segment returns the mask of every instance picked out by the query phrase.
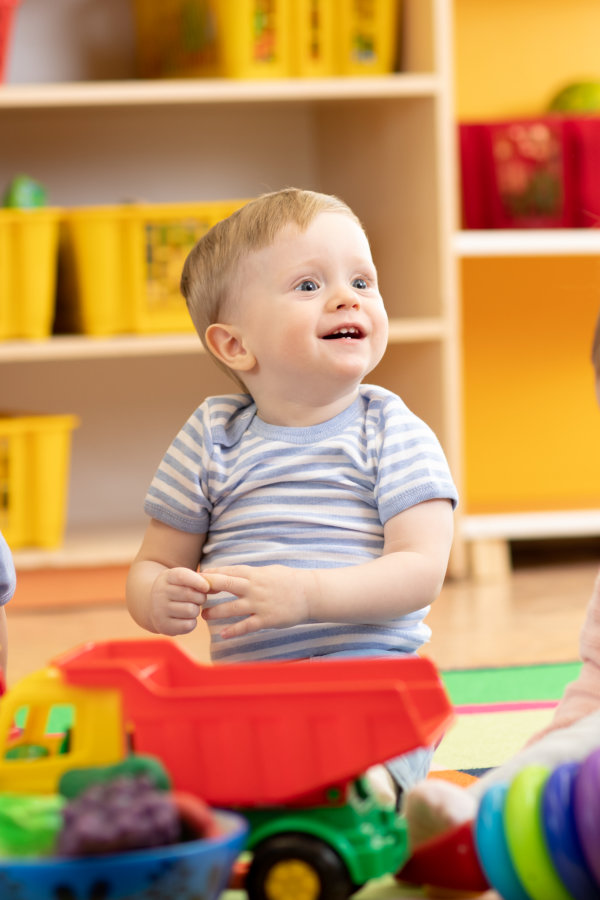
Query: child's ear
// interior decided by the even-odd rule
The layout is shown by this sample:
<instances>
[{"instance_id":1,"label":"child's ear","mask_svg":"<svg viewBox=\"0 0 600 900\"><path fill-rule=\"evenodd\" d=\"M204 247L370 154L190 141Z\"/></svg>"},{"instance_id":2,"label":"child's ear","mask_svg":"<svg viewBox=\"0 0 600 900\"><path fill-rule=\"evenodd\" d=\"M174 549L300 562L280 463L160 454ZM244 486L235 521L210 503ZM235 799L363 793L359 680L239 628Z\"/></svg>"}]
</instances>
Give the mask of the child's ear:
<instances>
[{"instance_id":1,"label":"child's ear","mask_svg":"<svg viewBox=\"0 0 600 900\"><path fill-rule=\"evenodd\" d=\"M256 365L256 358L246 347L241 333L235 326L217 323L209 325L205 333L206 343L213 355L231 369L238 371L250 371Z\"/></svg>"}]
</instances>

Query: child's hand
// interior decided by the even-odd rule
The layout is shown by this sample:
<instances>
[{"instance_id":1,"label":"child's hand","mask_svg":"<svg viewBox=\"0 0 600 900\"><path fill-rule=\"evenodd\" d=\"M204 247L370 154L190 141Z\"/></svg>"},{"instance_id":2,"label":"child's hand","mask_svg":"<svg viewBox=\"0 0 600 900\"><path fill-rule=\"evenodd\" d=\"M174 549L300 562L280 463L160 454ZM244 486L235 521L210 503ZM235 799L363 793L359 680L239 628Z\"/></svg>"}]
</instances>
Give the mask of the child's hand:
<instances>
[{"instance_id":1,"label":"child's hand","mask_svg":"<svg viewBox=\"0 0 600 900\"><path fill-rule=\"evenodd\" d=\"M213 607L205 608L202 613L203 618L210 621L232 618L243 617L240 622L226 626L221 633L222 638L236 637L263 629L288 627L309 621L309 594L318 587L315 572L276 565L261 567L238 565L214 570L208 569L203 571L210 583L210 593L226 592L235 595L236 599L223 602Z\"/></svg>"},{"instance_id":2,"label":"child's hand","mask_svg":"<svg viewBox=\"0 0 600 900\"><path fill-rule=\"evenodd\" d=\"M153 582L150 594L150 606L149 613L152 626L157 633L172 636L192 632L196 626L198 617L206 600L206 595L210 588L208 581L201 575L190 569L183 567L162 570Z\"/></svg>"}]
</instances>

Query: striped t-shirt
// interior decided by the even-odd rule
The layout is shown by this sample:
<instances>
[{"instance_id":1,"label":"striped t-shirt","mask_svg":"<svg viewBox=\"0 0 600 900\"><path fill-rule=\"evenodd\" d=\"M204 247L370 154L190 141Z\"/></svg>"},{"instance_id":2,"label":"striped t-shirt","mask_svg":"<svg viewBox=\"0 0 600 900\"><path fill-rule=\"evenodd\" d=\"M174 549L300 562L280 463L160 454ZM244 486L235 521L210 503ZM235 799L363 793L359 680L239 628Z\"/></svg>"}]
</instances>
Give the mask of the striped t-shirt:
<instances>
[{"instance_id":1,"label":"striped t-shirt","mask_svg":"<svg viewBox=\"0 0 600 900\"><path fill-rule=\"evenodd\" d=\"M309 427L281 427L262 422L251 396L240 394L209 398L192 414L167 451L148 490L144 507L147 514L178 530L206 535L200 568L240 564L255 565L281 564L299 568L329 568L353 565L379 557L383 548L383 526L388 519L417 503L444 497L456 504L457 496L444 454L434 433L394 394L378 386L362 385L354 403L331 420ZM229 619L211 623L211 655L215 662L298 659L347 650L382 654L389 651L413 653L431 636L424 619L430 607L387 621L369 622L367 598L364 624L313 622L288 628L267 629L237 638L220 639L219 632ZM230 595L218 594L209 603L223 602Z\"/></svg>"}]
</instances>

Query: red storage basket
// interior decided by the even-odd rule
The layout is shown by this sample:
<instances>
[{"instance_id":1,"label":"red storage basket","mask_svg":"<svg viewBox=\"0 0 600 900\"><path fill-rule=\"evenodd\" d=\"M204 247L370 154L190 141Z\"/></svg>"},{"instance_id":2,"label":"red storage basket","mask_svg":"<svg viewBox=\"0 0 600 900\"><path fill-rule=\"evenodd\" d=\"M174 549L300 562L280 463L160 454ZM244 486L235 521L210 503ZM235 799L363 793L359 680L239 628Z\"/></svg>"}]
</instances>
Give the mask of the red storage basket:
<instances>
[{"instance_id":1,"label":"red storage basket","mask_svg":"<svg viewBox=\"0 0 600 900\"><path fill-rule=\"evenodd\" d=\"M20 0L0 0L0 84L4 81L6 62L7 61L14 17L15 12Z\"/></svg>"},{"instance_id":2,"label":"red storage basket","mask_svg":"<svg viewBox=\"0 0 600 900\"><path fill-rule=\"evenodd\" d=\"M508 228L597 227L600 223L600 116L550 116L481 123L462 124L459 128L463 221L466 229Z\"/></svg>"},{"instance_id":3,"label":"red storage basket","mask_svg":"<svg viewBox=\"0 0 600 900\"><path fill-rule=\"evenodd\" d=\"M573 135L573 165L577 175L577 195L576 220L574 224L578 227L600 227L600 116L586 116L572 119L569 126Z\"/></svg>"},{"instance_id":4,"label":"red storage basket","mask_svg":"<svg viewBox=\"0 0 600 900\"><path fill-rule=\"evenodd\" d=\"M571 160L571 136L560 116L464 125L460 125L460 145L464 224L466 228L570 227L573 223L575 190Z\"/></svg>"}]
</instances>

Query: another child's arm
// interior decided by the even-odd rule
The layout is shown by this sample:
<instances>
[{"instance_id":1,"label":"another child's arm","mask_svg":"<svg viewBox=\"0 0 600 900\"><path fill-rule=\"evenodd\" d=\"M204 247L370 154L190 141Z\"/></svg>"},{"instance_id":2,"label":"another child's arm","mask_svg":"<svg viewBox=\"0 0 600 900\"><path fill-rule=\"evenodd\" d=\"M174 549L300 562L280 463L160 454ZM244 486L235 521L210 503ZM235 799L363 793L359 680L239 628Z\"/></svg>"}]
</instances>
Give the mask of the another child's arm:
<instances>
[{"instance_id":1,"label":"another child's arm","mask_svg":"<svg viewBox=\"0 0 600 900\"><path fill-rule=\"evenodd\" d=\"M142 627L151 632L168 635L186 634L194 629L206 598L206 593L209 586L207 580L196 571L206 536L179 531L152 518L149 524L140 549L130 569L127 581L127 605L134 620Z\"/></svg>"},{"instance_id":2,"label":"another child's arm","mask_svg":"<svg viewBox=\"0 0 600 900\"><path fill-rule=\"evenodd\" d=\"M391 518L384 527L384 549L381 557L353 566L329 569L300 569L277 565L261 567L233 566L204 572L212 593L226 591L237 598L205 609L202 616L209 621L242 616L242 620L223 629L223 638L234 637L266 628L287 627L306 622L375 622L398 617L429 605L439 595L446 571L453 534L452 506L448 500L431 500L416 505Z\"/></svg>"}]
</instances>

